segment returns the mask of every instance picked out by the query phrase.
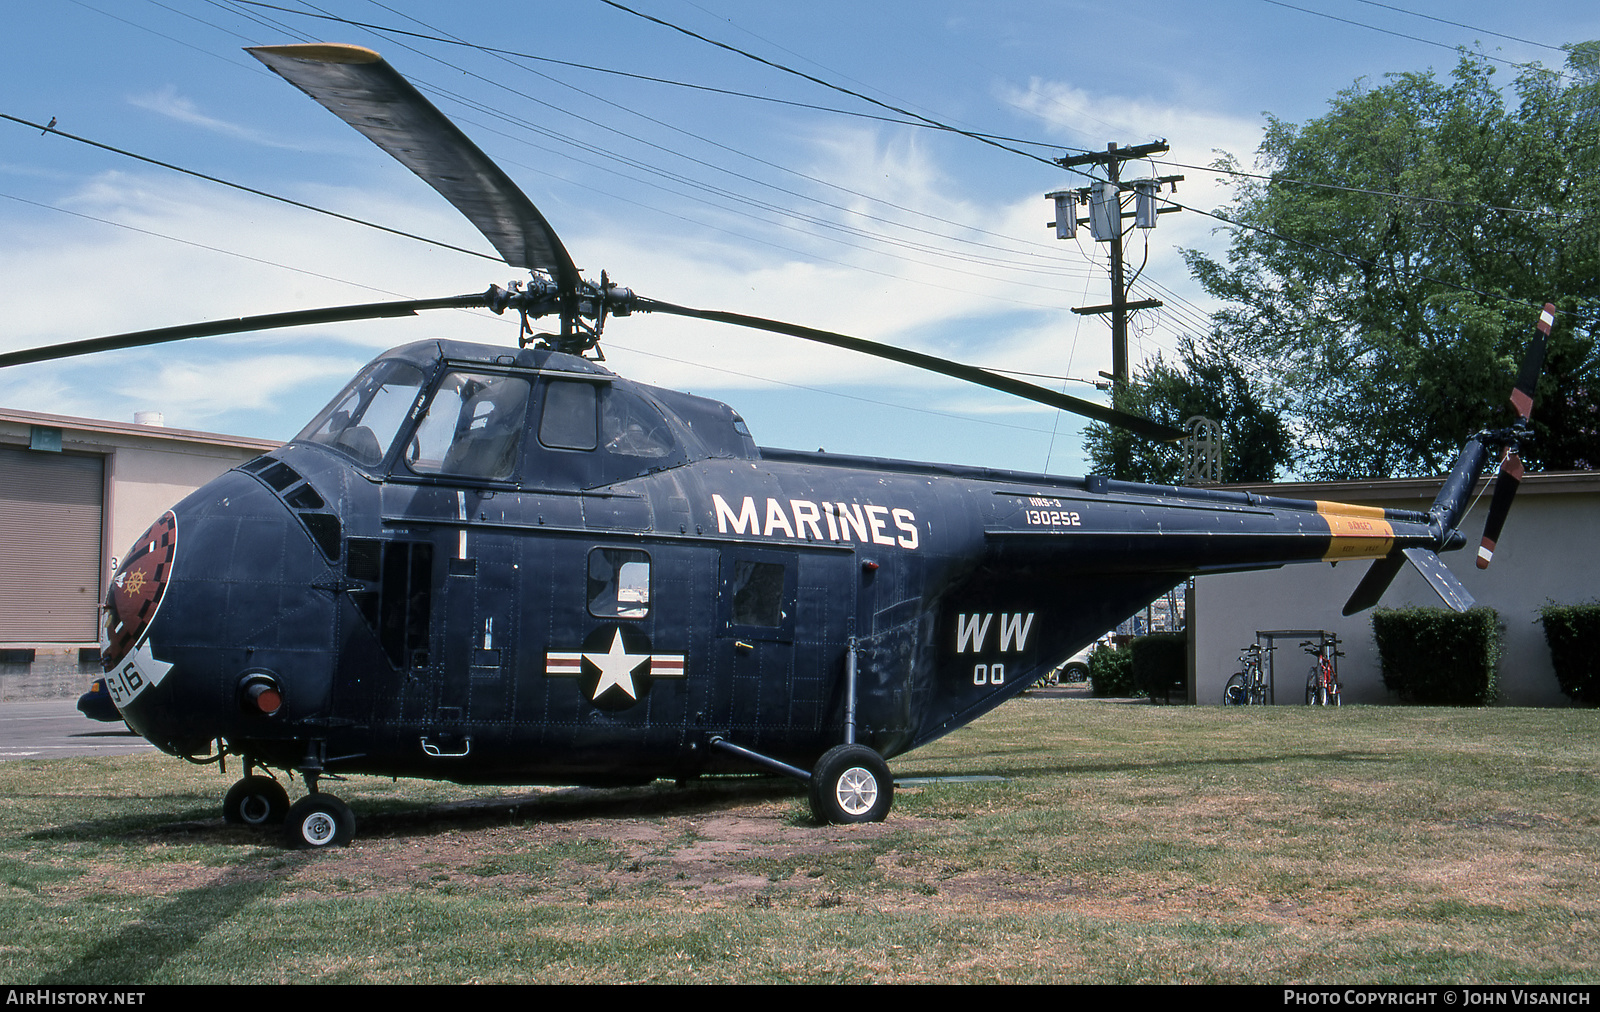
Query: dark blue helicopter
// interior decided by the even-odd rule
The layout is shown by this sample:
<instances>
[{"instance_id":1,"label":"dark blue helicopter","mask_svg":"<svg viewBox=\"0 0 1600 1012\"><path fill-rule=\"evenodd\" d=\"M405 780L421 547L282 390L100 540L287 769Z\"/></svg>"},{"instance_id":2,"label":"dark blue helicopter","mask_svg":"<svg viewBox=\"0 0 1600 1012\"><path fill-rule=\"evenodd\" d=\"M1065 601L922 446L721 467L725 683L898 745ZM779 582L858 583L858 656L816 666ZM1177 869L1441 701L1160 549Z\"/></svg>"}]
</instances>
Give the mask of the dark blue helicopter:
<instances>
[{"instance_id":1,"label":"dark blue helicopter","mask_svg":"<svg viewBox=\"0 0 1600 1012\"><path fill-rule=\"evenodd\" d=\"M660 311L771 330L906 361L1168 439L1178 434L1142 419L960 364L791 324L670 305L582 279L553 231L516 185L374 52L319 44L251 52L412 168L476 223L509 263L534 271L532 282L472 296L293 313L105 338L0 357L0 365L226 332L475 305L561 319L561 331L520 350L434 340L391 350L371 362L291 443L221 476L162 515L123 560L106 595L103 655L108 689L130 726L166 752L199 760L240 757L245 774L226 795L230 822L285 825L295 846L347 844L355 831L350 808L318 787L324 777L361 773L481 783L614 785L766 768L807 783L816 819L843 823L884 819L894 788L885 760L936 739L994 708L1142 605L1190 576L1311 561L1376 560L1346 610L1370 607L1408 559L1458 609L1471 600L1434 554L1465 543L1456 526L1491 447L1506 451L1486 543L1491 551L1521 472L1516 458L1552 317L1548 305L1515 395L1520 423L1470 440L1430 511L1421 512L758 447L738 413L720 402L632 382L588 359L607 316ZM310 793L293 804L270 769L299 773Z\"/></svg>"}]
</instances>

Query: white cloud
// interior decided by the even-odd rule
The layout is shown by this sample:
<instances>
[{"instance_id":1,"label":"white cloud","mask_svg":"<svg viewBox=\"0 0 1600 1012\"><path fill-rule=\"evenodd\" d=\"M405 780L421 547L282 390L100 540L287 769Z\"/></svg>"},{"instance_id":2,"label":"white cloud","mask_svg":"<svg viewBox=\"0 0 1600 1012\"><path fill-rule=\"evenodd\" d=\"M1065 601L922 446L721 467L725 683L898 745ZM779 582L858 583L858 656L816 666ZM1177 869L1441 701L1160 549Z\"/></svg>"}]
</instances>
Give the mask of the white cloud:
<instances>
[{"instance_id":1,"label":"white cloud","mask_svg":"<svg viewBox=\"0 0 1600 1012\"><path fill-rule=\"evenodd\" d=\"M280 148L297 148L301 145L280 141L259 131L203 114L192 100L179 95L176 88L170 85L159 90L130 96L127 101L135 107L221 135L259 145Z\"/></svg>"}]
</instances>

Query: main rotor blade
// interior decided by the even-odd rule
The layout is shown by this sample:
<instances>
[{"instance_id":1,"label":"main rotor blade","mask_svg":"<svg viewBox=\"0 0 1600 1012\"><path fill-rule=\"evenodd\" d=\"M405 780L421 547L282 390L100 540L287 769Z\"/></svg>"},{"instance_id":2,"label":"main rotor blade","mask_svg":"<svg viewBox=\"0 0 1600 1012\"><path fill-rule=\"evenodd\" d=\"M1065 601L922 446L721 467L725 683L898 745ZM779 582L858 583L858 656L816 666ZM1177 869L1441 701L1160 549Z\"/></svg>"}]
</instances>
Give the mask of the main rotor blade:
<instances>
[{"instance_id":1,"label":"main rotor blade","mask_svg":"<svg viewBox=\"0 0 1600 1012\"><path fill-rule=\"evenodd\" d=\"M354 45L308 44L250 48L246 51L349 124L418 175L463 213L513 267L548 271L564 291L575 291L580 273L552 227L518 186L439 110L375 52Z\"/></svg>"},{"instance_id":2,"label":"main rotor blade","mask_svg":"<svg viewBox=\"0 0 1600 1012\"><path fill-rule=\"evenodd\" d=\"M99 352L147 346L194 338L308 325L415 315L419 310L484 307L490 304L491 292L426 300L413 300L355 305L254 316L134 332L0 354L0 368L61 359Z\"/></svg>"},{"instance_id":3,"label":"main rotor blade","mask_svg":"<svg viewBox=\"0 0 1600 1012\"><path fill-rule=\"evenodd\" d=\"M637 311L658 312L769 331L884 358L969 382L1084 416L1160 441L1173 441L1183 438L1184 432L1144 418L976 367L868 340L768 319L725 312L694 309L638 297L631 307Z\"/></svg>"}]
</instances>

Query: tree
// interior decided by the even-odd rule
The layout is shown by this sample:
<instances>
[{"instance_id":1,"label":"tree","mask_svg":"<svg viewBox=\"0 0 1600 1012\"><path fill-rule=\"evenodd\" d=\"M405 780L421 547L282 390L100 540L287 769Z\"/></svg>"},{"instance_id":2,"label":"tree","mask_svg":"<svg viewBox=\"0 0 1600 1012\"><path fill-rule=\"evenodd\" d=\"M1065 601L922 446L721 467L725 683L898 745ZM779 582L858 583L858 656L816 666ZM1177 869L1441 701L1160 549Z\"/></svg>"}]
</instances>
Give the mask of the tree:
<instances>
[{"instance_id":1,"label":"tree","mask_svg":"<svg viewBox=\"0 0 1600 1012\"><path fill-rule=\"evenodd\" d=\"M1220 480L1227 482L1270 481L1292 462L1289 434L1275 409L1260 399L1241 366L1219 349L1182 339L1179 344L1179 365L1175 368L1159 356L1142 367L1136 382L1119 386L1113 393L1113 405L1120 410L1140 414L1176 428L1185 428L1188 419L1198 414L1219 422L1222 428L1223 459ZM1167 484L1181 483L1186 463L1183 449L1173 445L1155 443L1122 430L1095 423L1086 428L1086 446L1095 471L1122 479Z\"/></svg>"},{"instance_id":2,"label":"tree","mask_svg":"<svg viewBox=\"0 0 1600 1012\"><path fill-rule=\"evenodd\" d=\"M1508 90L1514 105L1491 82L1495 70L1482 56L1464 55L1448 82L1440 83L1432 72L1391 75L1382 87L1353 86L1336 95L1327 114L1297 127L1270 116L1257 157L1271 178L1236 182L1236 199L1223 215L1239 224L1223 263L1198 250L1183 251L1191 271L1210 294L1227 304L1213 319L1212 342L1233 361L1247 361L1300 440L1298 473L1313 478L1356 478L1441 473L1467 435L1510 422L1509 387L1542 303L1553 301L1560 311L1535 409L1536 439L1522 454L1535 470L1600 467L1600 360L1592 330L1600 311L1600 42L1570 47L1566 76L1535 66L1523 69Z\"/></svg>"}]
</instances>

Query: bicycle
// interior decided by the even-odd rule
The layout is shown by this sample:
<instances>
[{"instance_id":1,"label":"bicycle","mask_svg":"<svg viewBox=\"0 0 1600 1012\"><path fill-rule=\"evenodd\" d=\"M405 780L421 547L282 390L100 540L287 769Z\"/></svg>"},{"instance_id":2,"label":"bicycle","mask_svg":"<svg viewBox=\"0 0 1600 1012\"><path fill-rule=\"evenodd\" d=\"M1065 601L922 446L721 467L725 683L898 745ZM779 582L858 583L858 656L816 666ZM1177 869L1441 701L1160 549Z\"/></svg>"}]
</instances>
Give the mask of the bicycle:
<instances>
[{"instance_id":1,"label":"bicycle","mask_svg":"<svg viewBox=\"0 0 1600 1012\"><path fill-rule=\"evenodd\" d=\"M1263 647L1257 643L1249 646L1241 654L1239 659L1245 669L1233 675L1226 684L1223 696L1223 705L1265 705L1267 701L1267 686L1262 664Z\"/></svg>"},{"instance_id":2,"label":"bicycle","mask_svg":"<svg viewBox=\"0 0 1600 1012\"><path fill-rule=\"evenodd\" d=\"M1316 657L1317 663L1310 669L1306 690L1306 705L1341 706L1341 687L1338 681L1334 658L1344 656L1344 652L1337 650L1336 641L1314 644L1311 640L1300 643L1304 651Z\"/></svg>"}]
</instances>

